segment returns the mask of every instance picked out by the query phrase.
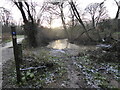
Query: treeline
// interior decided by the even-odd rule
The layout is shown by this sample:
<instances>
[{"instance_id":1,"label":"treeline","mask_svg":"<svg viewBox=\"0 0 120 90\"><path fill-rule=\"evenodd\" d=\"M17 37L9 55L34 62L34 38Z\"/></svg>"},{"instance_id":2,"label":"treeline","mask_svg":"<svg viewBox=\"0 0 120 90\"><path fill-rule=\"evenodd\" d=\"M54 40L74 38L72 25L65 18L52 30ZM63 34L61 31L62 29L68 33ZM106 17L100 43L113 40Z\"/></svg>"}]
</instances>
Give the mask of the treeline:
<instances>
[{"instance_id":1,"label":"treeline","mask_svg":"<svg viewBox=\"0 0 120 90\"><path fill-rule=\"evenodd\" d=\"M119 30L120 24L119 15L120 7L117 1L115 0L114 0L118 9L116 13L116 15L114 19L110 19L110 18L107 12L107 9L104 3L108 1L104 0L98 3L90 3L81 13L80 8L78 2L80 0L76 0L76 2L72 0L69 1L63 0L63 2L58 1L48 2L44 1L41 5L36 2L29 2L25 1L17 2L17 0L11 0L11 1L16 7L21 14L22 18L22 21L23 25L21 26L17 26L16 29L18 34L23 34L27 37L25 38L29 44L27 44L31 47L36 47L43 43L43 42L47 42L50 40L52 40L62 38L68 38L69 41L72 42L76 41L81 43L86 42L108 42L112 40L119 40L119 37L116 36L118 36L120 31ZM10 23L11 26L12 24L12 18L10 12L4 8L0 8L0 9L2 13L0 17L0 19L3 24L3 32L9 32L10 30L8 23ZM55 20L56 19L61 20L62 26L61 28L60 26L60 30L52 30L51 27L53 20ZM51 28L46 28L41 25L44 23L45 23ZM67 13L64 11L67 10Z\"/></svg>"},{"instance_id":2,"label":"treeline","mask_svg":"<svg viewBox=\"0 0 120 90\"><path fill-rule=\"evenodd\" d=\"M90 28L91 29L88 29L89 36L91 37L93 41L89 41L91 42L95 42L98 43L102 42L106 42L106 43L114 40L115 41L120 39L120 31L119 27L120 23L119 24L119 19L115 20L116 19L107 19L105 20L104 20L98 23L98 27L97 25L96 29L91 28L92 25L92 23L88 23L86 24L86 28ZM70 39L69 37L69 40L70 42L74 42L76 41L82 44L83 43L88 43L89 39L85 34L86 33L83 29L81 25L77 25L73 27L69 27L68 30ZM101 38L100 42L99 39L99 38ZM99 32L99 37L98 35Z\"/></svg>"}]
</instances>

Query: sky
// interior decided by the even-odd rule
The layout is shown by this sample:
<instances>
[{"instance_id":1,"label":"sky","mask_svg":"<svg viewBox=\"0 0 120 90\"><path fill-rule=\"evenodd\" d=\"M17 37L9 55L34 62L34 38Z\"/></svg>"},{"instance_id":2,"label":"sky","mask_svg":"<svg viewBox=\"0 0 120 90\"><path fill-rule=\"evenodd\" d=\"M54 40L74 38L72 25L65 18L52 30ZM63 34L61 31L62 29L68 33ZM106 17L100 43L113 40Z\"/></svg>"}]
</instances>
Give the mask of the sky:
<instances>
[{"instance_id":1,"label":"sky","mask_svg":"<svg viewBox=\"0 0 120 90\"><path fill-rule=\"evenodd\" d=\"M9 10L11 11L13 18L18 24L19 22L20 20L21 22L22 17L20 11L16 8L15 4L14 6L11 2L8 1L10 0L0 0L1 4L0 2L0 7L4 7ZM114 18L116 14L117 10L117 7L115 2L113 1L115 0L106 0L105 5L108 11L108 15L112 18ZM104 0L78 0L79 6L81 10L85 10L84 9L88 4L97 2L101 2ZM42 3L44 1L42 0L31 0L39 3ZM118 1L120 0L116 0ZM56 26L55 24L54 26Z\"/></svg>"}]
</instances>

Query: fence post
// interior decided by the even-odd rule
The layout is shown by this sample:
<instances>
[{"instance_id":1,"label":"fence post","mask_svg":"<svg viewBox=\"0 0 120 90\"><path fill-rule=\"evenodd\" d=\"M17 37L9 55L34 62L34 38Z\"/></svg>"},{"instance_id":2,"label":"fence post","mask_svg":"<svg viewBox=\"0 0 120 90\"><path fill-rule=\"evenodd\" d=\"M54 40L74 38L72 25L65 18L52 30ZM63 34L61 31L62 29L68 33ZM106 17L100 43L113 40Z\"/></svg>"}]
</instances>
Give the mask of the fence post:
<instances>
[{"instance_id":1,"label":"fence post","mask_svg":"<svg viewBox=\"0 0 120 90\"><path fill-rule=\"evenodd\" d=\"M22 64L22 57L23 59L22 50L22 44L17 44L18 46L18 57L20 61L20 64Z\"/></svg>"},{"instance_id":2,"label":"fence post","mask_svg":"<svg viewBox=\"0 0 120 90\"><path fill-rule=\"evenodd\" d=\"M18 54L19 54L17 42L16 31L15 26L11 26L11 30L12 38L13 46L14 56L16 68L17 79L17 83L20 83L21 82L21 78L20 67L20 60Z\"/></svg>"}]
</instances>

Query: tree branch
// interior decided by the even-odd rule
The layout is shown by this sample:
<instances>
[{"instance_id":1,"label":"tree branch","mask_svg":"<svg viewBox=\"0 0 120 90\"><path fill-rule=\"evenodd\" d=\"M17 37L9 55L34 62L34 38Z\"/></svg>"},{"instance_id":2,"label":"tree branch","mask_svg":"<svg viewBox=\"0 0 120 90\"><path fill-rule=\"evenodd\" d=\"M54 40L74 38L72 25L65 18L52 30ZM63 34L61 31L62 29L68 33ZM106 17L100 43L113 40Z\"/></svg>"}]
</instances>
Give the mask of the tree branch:
<instances>
[{"instance_id":1,"label":"tree branch","mask_svg":"<svg viewBox=\"0 0 120 90\"><path fill-rule=\"evenodd\" d=\"M28 21L26 17L25 13L23 9L23 5L22 2L15 2L13 3L17 6L21 13L23 18L24 23L27 23Z\"/></svg>"},{"instance_id":2,"label":"tree branch","mask_svg":"<svg viewBox=\"0 0 120 90\"><path fill-rule=\"evenodd\" d=\"M27 2L23 2L26 4L28 10L27 11L30 18L32 22L33 24L34 22L34 20L30 12L30 10L29 6Z\"/></svg>"}]
</instances>

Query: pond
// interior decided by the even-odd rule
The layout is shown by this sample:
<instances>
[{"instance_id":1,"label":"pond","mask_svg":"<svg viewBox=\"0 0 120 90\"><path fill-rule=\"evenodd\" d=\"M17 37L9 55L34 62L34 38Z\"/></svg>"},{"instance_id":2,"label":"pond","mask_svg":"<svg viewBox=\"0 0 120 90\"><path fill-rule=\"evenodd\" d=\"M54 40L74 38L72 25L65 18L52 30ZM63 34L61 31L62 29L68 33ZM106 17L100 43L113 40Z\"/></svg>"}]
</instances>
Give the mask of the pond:
<instances>
[{"instance_id":1,"label":"pond","mask_svg":"<svg viewBox=\"0 0 120 90\"><path fill-rule=\"evenodd\" d=\"M81 50L79 51L83 50L87 50L94 49L98 48L94 45L86 45L88 46L83 45L79 45L73 44L68 42L68 39L59 39L61 40L57 40L50 42L48 46L47 45L48 48L59 49L59 50L62 49L68 49Z\"/></svg>"},{"instance_id":2,"label":"pond","mask_svg":"<svg viewBox=\"0 0 120 90\"><path fill-rule=\"evenodd\" d=\"M80 47L74 44L69 43L68 40L69 39L59 39L61 40L56 40L52 42L50 42L50 43L47 47L55 49L60 49L71 48L69 49L73 48L71 49L76 48L76 49Z\"/></svg>"}]
</instances>

